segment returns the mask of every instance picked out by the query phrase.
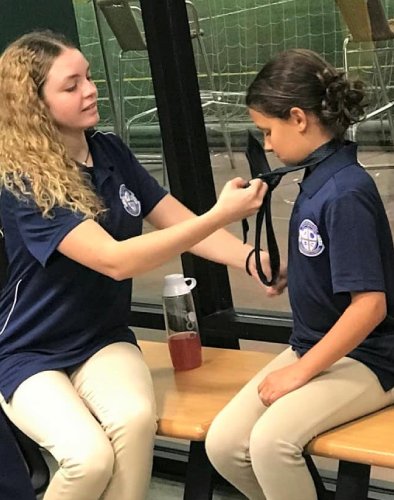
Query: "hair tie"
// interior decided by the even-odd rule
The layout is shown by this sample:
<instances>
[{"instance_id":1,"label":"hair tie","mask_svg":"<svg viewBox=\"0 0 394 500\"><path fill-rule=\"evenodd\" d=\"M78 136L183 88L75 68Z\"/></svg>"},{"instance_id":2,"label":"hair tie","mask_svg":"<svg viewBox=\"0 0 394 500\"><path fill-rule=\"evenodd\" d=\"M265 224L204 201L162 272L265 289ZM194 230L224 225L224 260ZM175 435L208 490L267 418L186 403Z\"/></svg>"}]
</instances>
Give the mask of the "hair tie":
<instances>
[{"instance_id":1,"label":"hair tie","mask_svg":"<svg viewBox=\"0 0 394 500\"><path fill-rule=\"evenodd\" d=\"M249 268L250 260L252 256L255 252L255 251L254 247L249 253L246 259L245 264L245 269L248 275L252 276L252 273L251 273Z\"/></svg>"}]
</instances>

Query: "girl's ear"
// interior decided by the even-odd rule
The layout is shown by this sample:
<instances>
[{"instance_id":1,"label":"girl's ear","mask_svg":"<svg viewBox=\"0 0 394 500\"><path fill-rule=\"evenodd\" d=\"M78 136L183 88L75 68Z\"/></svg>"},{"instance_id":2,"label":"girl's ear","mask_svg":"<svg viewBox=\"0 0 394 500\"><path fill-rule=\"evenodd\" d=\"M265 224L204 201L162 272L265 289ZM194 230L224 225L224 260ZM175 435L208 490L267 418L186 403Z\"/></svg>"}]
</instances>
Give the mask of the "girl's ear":
<instances>
[{"instance_id":1,"label":"girl's ear","mask_svg":"<svg viewBox=\"0 0 394 500\"><path fill-rule=\"evenodd\" d=\"M308 122L308 117L304 110L298 107L294 107L290 109L290 119L294 125L296 125L298 129L298 131L302 133L306 130Z\"/></svg>"}]
</instances>

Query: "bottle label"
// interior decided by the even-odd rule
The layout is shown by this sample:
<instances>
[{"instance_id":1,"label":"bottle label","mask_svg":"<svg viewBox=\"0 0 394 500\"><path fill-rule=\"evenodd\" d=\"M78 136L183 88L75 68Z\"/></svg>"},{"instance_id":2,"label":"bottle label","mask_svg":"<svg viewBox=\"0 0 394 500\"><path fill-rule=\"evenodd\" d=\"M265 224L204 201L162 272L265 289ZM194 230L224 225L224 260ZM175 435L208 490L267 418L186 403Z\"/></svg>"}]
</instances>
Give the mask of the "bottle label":
<instances>
[{"instance_id":1,"label":"bottle label","mask_svg":"<svg viewBox=\"0 0 394 500\"><path fill-rule=\"evenodd\" d=\"M196 330L196 320L197 320L195 312L191 311L191 312L184 311L185 322L186 330L190 331L192 330Z\"/></svg>"}]
</instances>

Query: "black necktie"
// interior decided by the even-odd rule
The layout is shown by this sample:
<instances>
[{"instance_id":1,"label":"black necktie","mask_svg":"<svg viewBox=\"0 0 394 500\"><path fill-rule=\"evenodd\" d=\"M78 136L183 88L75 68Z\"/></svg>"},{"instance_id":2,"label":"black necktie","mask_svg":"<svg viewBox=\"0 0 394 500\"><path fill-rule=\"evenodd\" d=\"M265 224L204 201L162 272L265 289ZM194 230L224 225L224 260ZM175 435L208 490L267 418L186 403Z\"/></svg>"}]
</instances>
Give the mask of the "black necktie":
<instances>
[{"instance_id":1,"label":"black necktie","mask_svg":"<svg viewBox=\"0 0 394 500\"><path fill-rule=\"evenodd\" d=\"M252 178L259 178L268 184L268 191L258 212L256 218L255 243L254 250L249 255L246 264L246 270L250 275L249 266L249 259L254 254L256 265L256 269L259 277L264 285L269 286L274 285L279 276L280 268L280 255L272 223L271 206L271 200L272 192L279 184L283 176L291 172L314 167L336 152L341 145L340 141L333 139L317 149L304 160L297 165L281 167L271 172L264 150L257 139L248 130L248 143L246 154L249 164ZM261 247L260 246L261 235L264 217L266 221L267 250L270 258L271 276L271 280L268 280L262 269L260 254ZM249 226L246 218L242 222L244 243L246 243Z\"/></svg>"}]
</instances>

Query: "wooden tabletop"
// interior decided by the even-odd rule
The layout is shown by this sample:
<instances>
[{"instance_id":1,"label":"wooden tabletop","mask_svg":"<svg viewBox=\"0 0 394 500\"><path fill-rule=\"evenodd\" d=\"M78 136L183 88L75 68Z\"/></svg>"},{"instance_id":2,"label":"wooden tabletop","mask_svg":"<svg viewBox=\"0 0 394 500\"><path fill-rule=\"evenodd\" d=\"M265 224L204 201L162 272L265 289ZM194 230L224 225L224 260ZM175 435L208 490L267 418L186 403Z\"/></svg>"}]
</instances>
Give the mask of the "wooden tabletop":
<instances>
[{"instance_id":1,"label":"wooden tabletop","mask_svg":"<svg viewBox=\"0 0 394 500\"><path fill-rule=\"evenodd\" d=\"M307 447L308 452L315 455L331 458L333 457L352 462L361 463L385 467L394 468L394 407L391 406L378 412L349 423L327 432L314 439Z\"/></svg>"},{"instance_id":2,"label":"wooden tabletop","mask_svg":"<svg viewBox=\"0 0 394 500\"><path fill-rule=\"evenodd\" d=\"M159 421L158 434L169 437L200 441L204 441L208 429L214 417L239 390L262 368L276 355L253 351L244 351L203 347L203 363L201 367L192 370L176 372L172 366L167 344L158 342L140 341L139 343L153 378L158 409Z\"/></svg>"},{"instance_id":3,"label":"wooden tabletop","mask_svg":"<svg viewBox=\"0 0 394 500\"><path fill-rule=\"evenodd\" d=\"M201 367L189 371L175 372L172 366L167 344L158 342L140 341L140 346L153 377L159 417L158 435L202 442L214 417L239 390L262 368L276 355L253 351L244 351L203 347L203 363ZM394 405L379 412L372 414L329 431L312 440L307 447L307 451L314 455L386 467L394 468Z\"/></svg>"}]
</instances>

